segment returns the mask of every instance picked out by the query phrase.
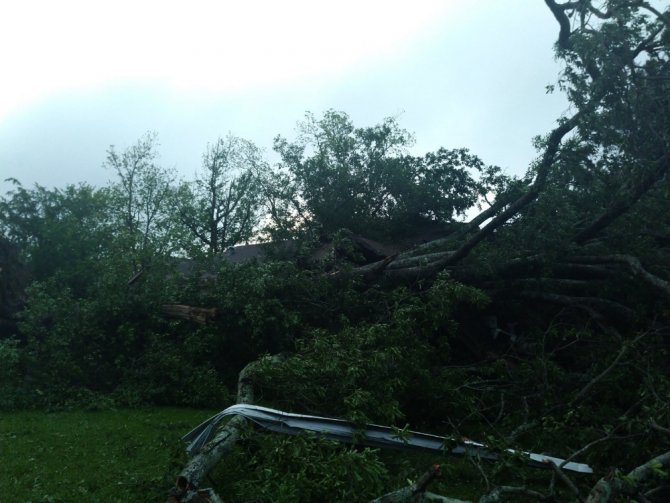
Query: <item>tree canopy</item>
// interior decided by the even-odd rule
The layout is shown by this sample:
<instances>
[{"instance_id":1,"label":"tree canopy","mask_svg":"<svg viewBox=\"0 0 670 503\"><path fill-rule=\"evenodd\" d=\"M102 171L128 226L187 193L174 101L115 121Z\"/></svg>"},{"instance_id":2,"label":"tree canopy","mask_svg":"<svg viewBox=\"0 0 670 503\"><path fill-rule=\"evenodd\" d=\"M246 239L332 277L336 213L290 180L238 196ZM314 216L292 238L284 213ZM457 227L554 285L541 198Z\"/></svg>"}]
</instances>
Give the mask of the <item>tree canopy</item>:
<instances>
[{"instance_id":1,"label":"tree canopy","mask_svg":"<svg viewBox=\"0 0 670 503\"><path fill-rule=\"evenodd\" d=\"M292 142L280 136L275 139L275 149L281 156L280 173L285 173L281 181L291 189L291 196L284 198L284 203L293 205L294 213L284 212L291 218L298 218L304 226L317 226L327 235L344 228L359 234L380 237L398 237L429 223L444 224L452 222L492 189L491 183L502 183L498 168L487 166L476 156L464 149L448 150L443 148L422 157L411 156L407 151L413 140L410 134L401 128L396 118L388 118L374 127L356 128L347 114L329 109L320 120L310 113L298 126L298 138Z\"/></svg>"},{"instance_id":2,"label":"tree canopy","mask_svg":"<svg viewBox=\"0 0 670 503\"><path fill-rule=\"evenodd\" d=\"M206 152L203 156L202 171L193 183L181 185L179 209L180 219L197 245L205 247L210 254L217 254L238 243L250 240L258 229L261 178L266 168L259 149L249 141L230 135L224 139L220 137L214 144L208 145Z\"/></svg>"}]
</instances>

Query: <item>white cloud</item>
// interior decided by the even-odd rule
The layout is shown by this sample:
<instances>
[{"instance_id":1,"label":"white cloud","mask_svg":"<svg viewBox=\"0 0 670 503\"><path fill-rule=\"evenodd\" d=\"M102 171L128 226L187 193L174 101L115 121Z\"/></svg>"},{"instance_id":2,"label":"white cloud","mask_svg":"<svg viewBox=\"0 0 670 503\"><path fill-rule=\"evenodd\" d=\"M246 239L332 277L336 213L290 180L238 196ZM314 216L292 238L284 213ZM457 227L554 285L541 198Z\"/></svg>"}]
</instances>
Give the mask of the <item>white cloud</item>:
<instances>
[{"instance_id":1,"label":"white cloud","mask_svg":"<svg viewBox=\"0 0 670 503\"><path fill-rule=\"evenodd\" d=\"M405 1L347 0L328 2L309 0L279 1L128 1L102 2L86 0L68 0L55 2L5 2L0 9L0 57L4 77L0 83L0 118L9 112L55 93L114 83L133 82L159 82L172 88L221 92L290 83L306 77L336 75L362 67L369 61L390 58L404 50L435 21L466 4L433 0L418 1L411 4Z\"/></svg>"},{"instance_id":2,"label":"white cloud","mask_svg":"<svg viewBox=\"0 0 670 503\"><path fill-rule=\"evenodd\" d=\"M293 137L295 123L308 109L318 114L329 107L348 112L357 126L373 125L389 114L399 114L402 126L417 134L416 155L443 147L467 147L484 159L520 175L535 155L530 138L549 130L567 106L562 95L545 96L544 87L555 81L559 68L551 56L558 26L544 3L527 0L464 0L383 2L342 0L328 9L324 1L224 2L155 3L121 0L104 8L98 0L76 3L66 0L46 3L0 1L0 180L11 175L30 185L36 181L49 187L84 181L98 185L106 183L110 175L100 167L110 142L124 149L149 129L160 133L162 162L191 177L207 142L231 131L271 151L273 138L278 134Z\"/></svg>"}]
</instances>

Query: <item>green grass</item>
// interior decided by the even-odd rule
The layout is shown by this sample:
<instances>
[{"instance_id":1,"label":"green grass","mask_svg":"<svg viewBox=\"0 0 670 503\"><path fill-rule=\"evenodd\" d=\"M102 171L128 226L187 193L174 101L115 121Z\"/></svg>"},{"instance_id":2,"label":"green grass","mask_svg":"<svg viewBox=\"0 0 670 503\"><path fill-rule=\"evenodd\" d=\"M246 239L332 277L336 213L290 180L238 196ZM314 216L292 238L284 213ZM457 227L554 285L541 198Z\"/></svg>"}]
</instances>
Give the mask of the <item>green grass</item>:
<instances>
[{"instance_id":1,"label":"green grass","mask_svg":"<svg viewBox=\"0 0 670 503\"><path fill-rule=\"evenodd\" d=\"M0 503L84 502L89 503L107 503L137 501L164 501L184 456L180 437L216 411L210 411L168 408L158 408L145 410L115 410L90 412L82 411L45 413L36 411L9 413L0 413Z\"/></svg>"},{"instance_id":2,"label":"green grass","mask_svg":"<svg viewBox=\"0 0 670 503\"><path fill-rule=\"evenodd\" d=\"M0 413L0 503L69 503L164 502L176 476L186 459L180 437L217 411L170 408L156 408L144 410L128 410ZM453 497L470 499L485 492L479 472L471 460L424 453L385 451L380 454L380 459L390 471L387 492L405 486L408 478L416 478L435 463L445 463L444 475L432 485L429 490ZM520 484L546 491L549 472L520 465L499 472L494 483ZM237 476L249 475L249 453L242 449L234 452L224 461L226 476L220 479L228 482L234 494ZM300 472L300 466L284 468L270 464L262 469ZM295 444L300 444L300 439L288 438ZM342 479L346 480L346 469L342 468ZM485 468L490 469L494 466L486 464Z\"/></svg>"}]
</instances>

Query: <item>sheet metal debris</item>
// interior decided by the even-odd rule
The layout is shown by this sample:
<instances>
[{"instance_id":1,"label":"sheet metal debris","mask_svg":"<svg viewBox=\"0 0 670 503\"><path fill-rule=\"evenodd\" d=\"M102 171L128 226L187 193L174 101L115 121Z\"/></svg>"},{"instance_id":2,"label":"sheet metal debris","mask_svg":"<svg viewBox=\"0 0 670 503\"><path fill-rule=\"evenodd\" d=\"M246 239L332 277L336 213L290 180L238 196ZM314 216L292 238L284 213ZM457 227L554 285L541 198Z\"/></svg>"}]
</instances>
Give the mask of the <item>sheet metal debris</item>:
<instances>
[{"instance_id":1,"label":"sheet metal debris","mask_svg":"<svg viewBox=\"0 0 670 503\"><path fill-rule=\"evenodd\" d=\"M346 420L290 413L255 405L237 404L227 408L201 424L181 438L188 443L187 450L190 456L196 454L213 435L219 423L227 416L240 415L273 432L295 435L305 432L312 432L332 440L351 443L356 442L372 447L404 449L418 449L449 452L455 455L475 456L484 459L495 460L499 458L499 454L484 444L463 438L458 439L411 431L403 431L400 435L397 429L376 425L367 425L361 428ZM552 462L563 469L581 473L594 473L589 465L565 460L556 457L511 449L506 449L507 453L519 455L526 458L529 464L536 466L546 466Z\"/></svg>"}]
</instances>

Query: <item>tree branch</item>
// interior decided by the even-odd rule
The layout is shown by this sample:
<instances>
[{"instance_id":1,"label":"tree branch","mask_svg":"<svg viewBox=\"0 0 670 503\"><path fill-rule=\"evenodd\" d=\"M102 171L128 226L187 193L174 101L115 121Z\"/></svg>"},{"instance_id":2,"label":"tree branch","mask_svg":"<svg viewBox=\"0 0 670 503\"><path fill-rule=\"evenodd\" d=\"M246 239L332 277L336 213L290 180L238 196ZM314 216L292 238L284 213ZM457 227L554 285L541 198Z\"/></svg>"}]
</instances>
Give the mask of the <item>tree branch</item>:
<instances>
[{"instance_id":1,"label":"tree branch","mask_svg":"<svg viewBox=\"0 0 670 503\"><path fill-rule=\"evenodd\" d=\"M574 236L573 240L577 245L582 245L608 226L627 211L631 207L661 179L670 169L670 156L667 153L655 162L657 164L656 169L652 170L644 177L639 182L632 192L629 194L627 199L615 201L606 211L588 226Z\"/></svg>"},{"instance_id":2,"label":"tree branch","mask_svg":"<svg viewBox=\"0 0 670 503\"><path fill-rule=\"evenodd\" d=\"M541 291L526 290L518 293L520 296L556 304L570 306L579 309L585 310L591 314L596 314L598 318L602 318L603 312L614 318L624 321L630 321L634 319L634 311L618 302L598 297L570 296Z\"/></svg>"},{"instance_id":3,"label":"tree branch","mask_svg":"<svg viewBox=\"0 0 670 503\"><path fill-rule=\"evenodd\" d=\"M627 341L623 344L619 352L611 364L582 388L580 392L571 399L568 406L571 407L585 398L591 389L614 369L632 346L633 346L640 340L648 334L644 333L629 342Z\"/></svg>"},{"instance_id":4,"label":"tree branch","mask_svg":"<svg viewBox=\"0 0 670 503\"><path fill-rule=\"evenodd\" d=\"M535 498L541 501L549 500L548 496L533 490L531 490L525 487L501 486L495 488L490 492L479 499L478 503L499 503L504 494L518 494Z\"/></svg>"},{"instance_id":5,"label":"tree branch","mask_svg":"<svg viewBox=\"0 0 670 503\"><path fill-rule=\"evenodd\" d=\"M417 482L409 486L387 494L379 498L373 500L369 503L420 503L424 502L453 503L470 503L465 501L450 498L426 492L428 485L436 478L440 475L440 465L435 465L421 476Z\"/></svg>"},{"instance_id":6,"label":"tree branch","mask_svg":"<svg viewBox=\"0 0 670 503\"><path fill-rule=\"evenodd\" d=\"M644 268L638 258L630 255L620 254L615 255L593 256L583 256L572 259L572 261L590 264L596 264L619 263L628 266L634 274L646 281L649 285L653 286L662 292L670 299L670 282L669 282L650 273Z\"/></svg>"},{"instance_id":7,"label":"tree branch","mask_svg":"<svg viewBox=\"0 0 670 503\"><path fill-rule=\"evenodd\" d=\"M536 170L536 177L528 191L512 203L504 210L496 216L478 232L450 256L443 261L443 265L452 265L466 257L474 247L529 204L534 201L545 186L549 171L554 162L562 140L566 135L576 127L581 117L597 104L600 100L600 94L591 100L588 105L568 119L563 121L558 127L553 130L549 136L544 153Z\"/></svg>"},{"instance_id":8,"label":"tree branch","mask_svg":"<svg viewBox=\"0 0 670 503\"><path fill-rule=\"evenodd\" d=\"M592 489L585 503L607 503L611 497L617 494L621 494L633 496L639 493L642 485L646 482L655 478L659 477L659 470L667 470L670 466L670 452L666 452L639 466L631 471L624 477L619 476L615 473L612 473L607 476L600 479Z\"/></svg>"},{"instance_id":9,"label":"tree branch","mask_svg":"<svg viewBox=\"0 0 670 503\"><path fill-rule=\"evenodd\" d=\"M558 477L575 495L579 501L583 503L585 500L583 496L579 490L569 477L563 472L560 467L553 462L549 462L550 465L554 472Z\"/></svg>"},{"instance_id":10,"label":"tree branch","mask_svg":"<svg viewBox=\"0 0 670 503\"><path fill-rule=\"evenodd\" d=\"M567 4L557 4L555 0L545 0L545 2L558 22L560 27L559 36L557 43L560 48L564 50L570 50L572 46L570 38L571 34L571 28L570 21L565 11L577 7L577 2L570 2Z\"/></svg>"},{"instance_id":11,"label":"tree branch","mask_svg":"<svg viewBox=\"0 0 670 503\"><path fill-rule=\"evenodd\" d=\"M175 488L170 491L170 498L177 502L198 501L197 499L191 499L199 486L211 469L219 463L223 457L231 451L239 439L242 432L249 422L242 416L235 416L222 427L211 440L206 443L194 456L190 458L178 477ZM237 404L252 404L254 400L253 378L258 366L264 361L257 360L248 364L239 374L237 400ZM271 362L277 362L283 357L277 356L271 356Z\"/></svg>"}]
</instances>

